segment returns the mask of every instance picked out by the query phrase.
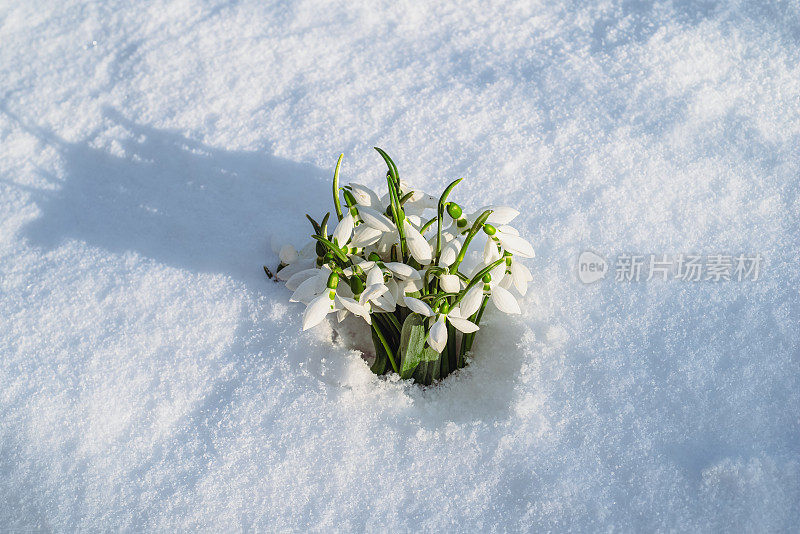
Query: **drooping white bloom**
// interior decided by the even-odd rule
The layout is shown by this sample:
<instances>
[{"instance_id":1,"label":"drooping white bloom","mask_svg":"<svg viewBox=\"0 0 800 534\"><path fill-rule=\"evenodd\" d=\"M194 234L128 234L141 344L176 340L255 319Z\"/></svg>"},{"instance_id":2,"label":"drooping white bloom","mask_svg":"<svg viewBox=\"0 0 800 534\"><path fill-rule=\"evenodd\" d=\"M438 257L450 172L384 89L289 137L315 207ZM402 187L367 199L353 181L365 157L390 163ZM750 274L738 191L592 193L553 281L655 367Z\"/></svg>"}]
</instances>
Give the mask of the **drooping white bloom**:
<instances>
[{"instance_id":1,"label":"drooping white bloom","mask_svg":"<svg viewBox=\"0 0 800 534\"><path fill-rule=\"evenodd\" d=\"M406 296L404 300L405 300L405 305L412 311L426 317L432 317L434 313L433 309L429 305L423 301L416 298Z\"/></svg>"},{"instance_id":2,"label":"drooping white bloom","mask_svg":"<svg viewBox=\"0 0 800 534\"><path fill-rule=\"evenodd\" d=\"M290 290L295 291L301 283L310 278L315 276L320 273L318 268L308 268L310 269L305 269L294 274L286 281L286 287Z\"/></svg>"},{"instance_id":3,"label":"drooping white bloom","mask_svg":"<svg viewBox=\"0 0 800 534\"><path fill-rule=\"evenodd\" d=\"M353 233L355 222L351 212L348 210L334 230L332 237L334 242L340 247L346 245L350 239Z\"/></svg>"},{"instance_id":4,"label":"drooping white bloom","mask_svg":"<svg viewBox=\"0 0 800 534\"><path fill-rule=\"evenodd\" d=\"M366 224L361 224L355 228L351 242L351 245L355 247L363 247L375 244L379 241L384 234L383 232Z\"/></svg>"},{"instance_id":5,"label":"drooping white bloom","mask_svg":"<svg viewBox=\"0 0 800 534\"><path fill-rule=\"evenodd\" d=\"M421 276L419 272L408 265L400 262L386 262L385 265L395 276L402 280L420 280Z\"/></svg>"},{"instance_id":6,"label":"drooping white bloom","mask_svg":"<svg viewBox=\"0 0 800 534\"><path fill-rule=\"evenodd\" d=\"M337 296L337 298L343 307L355 315L363 318L368 324L372 324L371 317L371 307L367 301L367 305L359 302L352 298Z\"/></svg>"},{"instance_id":7,"label":"drooping white bloom","mask_svg":"<svg viewBox=\"0 0 800 534\"><path fill-rule=\"evenodd\" d=\"M326 283L332 271L326 265L321 268L316 270L317 273L300 283L290 298L290 302L300 302L308 304L312 299L321 293L326 287Z\"/></svg>"},{"instance_id":8,"label":"drooping white bloom","mask_svg":"<svg viewBox=\"0 0 800 534\"><path fill-rule=\"evenodd\" d=\"M281 247L279 253L279 257L282 263L289 264L294 263L298 257L298 253L294 246L288 244Z\"/></svg>"},{"instance_id":9,"label":"drooping white bloom","mask_svg":"<svg viewBox=\"0 0 800 534\"><path fill-rule=\"evenodd\" d=\"M501 255L496 243L493 239L487 238L484 248L483 255L483 261L486 265L490 264L499 259L500 259Z\"/></svg>"},{"instance_id":10,"label":"drooping white bloom","mask_svg":"<svg viewBox=\"0 0 800 534\"><path fill-rule=\"evenodd\" d=\"M431 247L428 242L417 229L411 224L404 225L404 229L406 236L406 242L410 253L415 260L422 265L426 265L432 261L432 252Z\"/></svg>"},{"instance_id":11,"label":"drooping white bloom","mask_svg":"<svg viewBox=\"0 0 800 534\"><path fill-rule=\"evenodd\" d=\"M507 270L509 271L505 278L510 278L514 286L522 296L526 295L528 282L532 281L533 277L528 268L523 264L517 261L512 261L511 265Z\"/></svg>"},{"instance_id":12,"label":"drooping white bloom","mask_svg":"<svg viewBox=\"0 0 800 534\"><path fill-rule=\"evenodd\" d=\"M335 300L335 290L329 290L313 299L309 304L304 314L303 323L303 331L307 330L321 323L328 314L337 311Z\"/></svg>"},{"instance_id":13,"label":"drooping white bloom","mask_svg":"<svg viewBox=\"0 0 800 534\"><path fill-rule=\"evenodd\" d=\"M480 329L478 326L466 318L461 315L463 313L459 307L455 307L448 312L447 319L455 328L463 333L472 333Z\"/></svg>"},{"instance_id":14,"label":"drooping white bloom","mask_svg":"<svg viewBox=\"0 0 800 534\"><path fill-rule=\"evenodd\" d=\"M508 251L515 255L527 258L532 258L536 255L531 244L523 238L519 236L514 228L507 226L501 226L497 231L495 236L502 246L504 250Z\"/></svg>"},{"instance_id":15,"label":"drooping white bloom","mask_svg":"<svg viewBox=\"0 0 800 534\"><path fill-rule=\"evenodd\" d=\"M442 352L446 346L448 338L447 327L446 329L445 321L449 322L452 326L463 333L472 333L478 330L479 327L461 315L459 308L455 308L446 314L440 314L430 329L427 341L430 346L438 352Z\"/></svg>"},{"instance_id":16,"label":"drooping white bloom","mask_svg":"<svg viewBox=\"0 0 800 534\"><path fill-rule=\"evenodd\" d=\"M354 197L358 205L368 207L376 210L380 210L380 197L374 191L367 187L360 184L350 182L349 186Z\"/></svg>"},{"instance_id":17,"label":"drooping white bloom","mask_svg":"<svg viewBox=\"0 0 800 534\"><path fill-rule=\"evenodd\" d=\"M473 221L479 217L483 213L487 210L492 210L492 212L487 219L486 222L493 225L504 225L510 222L520 214L516 209L506 206L492 205L494 206L486 206L477 210L468 216L468 220Z\"/></svg>"},{"instance_id":18,"label":"drooping white bloom","mask_svg":"<svg viewBox=\"0 0 800 534\"><path fill-rule=\"evenodd\" d=\"M501 311L508 314L520 314L521 310L517 301L513 294L499 284L496 284L491 289L491 296L490 298L493 304Z\"/></svg>"},{"instance_id":19,"label":"drooping white bloom","mask_svg":"<svg viewBox=\"0 0 800 534\"><path fill-rule=\"evenodd\" d=\"M445 316L441 315L434 323L429 330L427 342L436 352L442 352L446 347L448 336L445 324Z\"/></svg>"},{"instance_id":20,"label":"drooping white bloom","mask_svg":"<svg viewBox=\"0 0 800 534\"><path fill-rule=\"evenodd\" d=\"M449 274L444 274L439 277L440 288L446 292L454 293L459 292L461 288L460 280L457 275Z\"/></svg>"},{"instance_id":21,"label":"drooping white bloom","mask_svg":"<svg viewBox=\"0 0 800 534\"><path fill-rule=\"evenodd\" d=\"M460 308L462 313L466 316L469 317L479 310L483 298L484 292L483 283L481 281L468 290L462 299Z\"/></svg>"},{"instance_id":22,"label":"drooping white bloom","mask_svg":"<svg viewBox=\"0 0 800 534\"><path fill-rule=\"evenodd\" d=\"M364 223L371 227L386 233L392 233L396 232L396 229L392 222L386 216L374 209L364 206L357 207L359 216Z\"/></svg>"},{"instance_id":23,"label":"drooping white bloom","mask_svg":"<svg viewBox=\"0 0 800 534\"><path fill-rule=\"evenodd\" d=\"M455 236L455 235L449 232L444 232L442 233L445 243L442 247L438 265L448 267L454 263L463 245L464 238ZM433 239L435 240L435 235Z\"/></svg>"}]
</instances>

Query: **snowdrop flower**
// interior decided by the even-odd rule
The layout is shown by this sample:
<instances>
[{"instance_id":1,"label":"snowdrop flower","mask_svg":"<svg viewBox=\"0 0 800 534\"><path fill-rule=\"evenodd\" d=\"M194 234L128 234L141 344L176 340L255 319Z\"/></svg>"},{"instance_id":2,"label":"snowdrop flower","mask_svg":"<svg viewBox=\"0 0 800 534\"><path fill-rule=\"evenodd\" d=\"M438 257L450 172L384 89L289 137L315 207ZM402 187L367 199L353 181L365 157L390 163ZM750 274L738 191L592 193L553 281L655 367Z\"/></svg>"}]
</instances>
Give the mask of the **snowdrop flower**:
<instances>
[{"instance_id":1,"label":"snowdrop flower","mask_svg":"<svg viewBox=\"0 0 800 534\"><path fill-rule=\"evenodd\" d=\"M332 272L328 278L327 287L327 291L325 291L310 302L304 314L303 323L303 331L307 330L321 323L329 313L337 311L336 300L336 290L338 283L338 275Z\"/></svg>"},{"instance_id":2,"label":"snowdrop flower","mask_svg":"<svg viewBox=\"0 0 800 534\"><path fill-rule=\"evenodd\" d=\"M499 284L504 275L504 265L500 264L492 273L487 273L482 280L483 284L479 283L469 289L461 301L461 310L467 318L477 312L481 305L484 294L489 295L492 303L502 312L509 314L520 314L521 310L517 301L513 294Z\"/></svg>"},{"instance_id":3,"label":"snowdrop flower","mask_svg":"<svg viewBox=\"0 0 800 534\"><path fill-rule=\"evenodd\" d=\"M300 284L306 280L319 274L320 269L315 267L313 268L305 269L294 274L286 281L286 287L294 292L298 288Z\"/></svg>"},{"instance_id":4,"label":"snowdrop flower","mask_svg":"<svg viewBox=\"0 0 800 534\"><path fill-rule=\"evenodd\" d=\"M380 197L372 190L363 185L351 182L349 186L355 200L358 205L363 206L377 210L381 210Z\"/></svg>"},{"instance_id":5,"label":"snowdrop flower","mask_svg":"<svg viewBox=\"0 0 800 534\"><path fill-rule=\"evenodd\" d=\"M503 249L521 257L530 258L534 257L535 253L531 244L520 236L516 230L509 226L505 225L498 228L486 222L483 228L488 237L487 240L495 240L499 242Z\"/></svg>"},{"instance_id":6,"label":"snowdrop flower","mask_svg":"<svg viewBox=\"0 0 800 534\"><path fill-rule=\"evenodd\" d=\"M457 307L451 310L436 314L430 306L421 300L411 297L406 297L405 300L409 309L421 315L428 317L437 317L430 329L427 342L432 348L438 352L442 352L446 346L448 337L445 321L449 322L452 326L463 333L472 333L480 329L472 322L462 316L461 310Z\"/></svg>"},{"instance_id":7,"label":"snowdrop flower","mask_svg":"<svg viewBox=\"0 0 800 534\"><path fill-rule=\"evenodd\" d=\"M505 275L499 284L507 289L513 284L513 285L522 296L526 295L528 282L532 281L533 277L528 268L523 264L517 261L513 261L511 253L506 253L506 266Z\"/></svg>"},{"instance_id":8,"label":"snowdrop flower","mask_svg":"<svg viewBox=\"0 0 800 534\"><path fill-rule=\"evenodd\" d=\"M332 273L329 267L325 265L322 268L313 270L317 272L311 275L299 284L290 298L290 302L301 302L307 304L315 297L324 291L327 281Z\"/></svg>"},{"instance_id":9,"label":"snowdrop flower","mask_svg":"<svg viewBox=\"0 0 800 534\"><path fill-rule=\"evenodd\" d=\"M404 228L408 249L413 258L421 265L428 265L432 260L432 250L430 245L415 226L406 217Z\"/></svg>"},{"instance_id":10,"label":"snowdrop flower","mask_svg":"<svg viewBox=\"0 0 800 534\"><path fill-rule=\"evenodd\" d=\"M439 284L442 290L446 292L453 293L460 291L461 287L460 279L456 275L450 274L444 274L439 277Z\"/></svg>"},{"instance_id":11,"label":"snowdrop flower","mask_svg":"<svg viewBox=\"0 0 800 534\"><path fill-rule=\"evenodd\" d=\"M468 219L473 221L479 217L483 213L488 210L492 210L492 213L488 217L486 222L493 225L506 225L519 215L519 213L516 209L506 206L492 205L494 206L486 206L474 212L468 216Z\"/></svg>"},{"instance_id":12,"label":"snowdrop flower","mask_svg":"<svg viewBox=\"0 0 800 534\"><path fill-rule=\"evenodd\" d=\"M355 221L352 212L356 209L350 208L336 226L332 235L333 242L341 247L347 244L353 233L355 226Z\"/></svg>"}]
</instances>

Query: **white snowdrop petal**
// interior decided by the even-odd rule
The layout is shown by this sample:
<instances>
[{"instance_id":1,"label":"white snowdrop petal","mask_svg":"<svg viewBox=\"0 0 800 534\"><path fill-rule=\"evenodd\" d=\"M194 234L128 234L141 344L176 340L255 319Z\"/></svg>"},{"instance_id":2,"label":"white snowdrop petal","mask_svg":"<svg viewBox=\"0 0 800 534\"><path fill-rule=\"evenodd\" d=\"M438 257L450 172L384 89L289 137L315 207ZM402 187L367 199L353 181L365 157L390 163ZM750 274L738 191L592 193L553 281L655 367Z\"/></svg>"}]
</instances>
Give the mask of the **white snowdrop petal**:
<instances>
[{"instance_id":1,"label":"white snowdrop petal","mask_svg":"<svg viewBox=\"0 0 800 534\"><path fill-rule=\"evenodd\" d=\"M359 207L358 212L360 217L364 222L366 224L381 231L390 233L395 231L394 225L392 223L386 216L371 208L367 207Z\"/></svg>"},{"instance_id":2,"label":"white snowdrop petal","mask_svg":"<svg viewBox=\"0 0 800 534\"><path fill-rule=\"evenodd\" d=\"M388 289L385 285L381 284L376 284L367 287L363 292L361 296L360 301L362 304L370 301L375 300L385 293Z\"/></svg>"},{"instance_id":3,"label":"white snowdrop petal","mask_svg":"<svg viewBox=\"0 0 800 534\"><path fill-rule=\"evenodd\" d=\"M353 299L345 297L342 297L338 299L342 306L355 315L362 317L369 324L371 324L370 309L366 306L359 303Z\"/></svg>"},{"instance_id":4,"label":"white snowdrop petal","mask_svg":"<svg viewBox=\"0 0 800 534\"><path fill-rule=\"evenodd\" d=\"M497 308L502 312L510 314L520 314L521 312L518 302L512 294L505 288L498 286L492 287L491 299Z\"/></svg>"},{"instance_id":5,"label":"white snowdrop petal","mask_svg":"<svg viewBox=\"0 0 800 534\"><path fill-rule=\"evenodd\" d=\"M298 257L298 253L294 246L288 244L281 247L279 254L280 261L284 263L289 264L294 263Z\"/></svg>"},{"instance_id":6,"label":"white snowdrop petal","mask_svg":"<svg viewBox=\"0 0 800 534\"><path fill-rule=\"evenodd\" d=\"M496 229L500 232L507 234L518 236L520 235L518 230L508 225L501 225Z\"/></svg>"},{"instance_id":7,"label":"white snowdrop petal","mask_svg":"<svg viewBox=\"0 0 800 534\"><path fill-rule=\"evenodd\" d=\"M483 262L487 265L495 261L501 257L500 253L497 248L496 244L492 238L488 238L484 247L483 256Z\"/></svg>"},{"instance_id":8,"label":"white snowdrop petal","mask_svg":"<svg viewBox=\"0 0 800 534\"><path fill-rule=\"evenodd\" d=\"M303 324L303 329L304 331L321 323L329 312L334 311L333 301L331 300L327 292L313 299L304 313Z\"/></svg>"},{"instance_id":9,"label":"white snowdrop petal","mask_svg":"<svg viewBox=\"0 0 800 534\"><path fill-rule=\"evenodd\" d=\"M459 277L458 276L451 274L448 274L440 276L440 287L446 292L451 292L455 293L461 290Z\"/></svg>"},{"instance_id":10,"label":"white snowdrop petal","mask_svg":"<svg viewBox=\"0 0 800 534\"><path fill-rule=\"evenodd\" d=\"M442 352L446 346L448 335L446 326L444 322L444 317L440 317L432 326L429 332L427 343L437 352Z\"/></svg>"},{"instance_id":11,"label":"white snowdrop petal","mask_svg":"<svg viewBox=\"0 0 800 534\"><path fill-rule=\"evenodd\" d=\"M333 240L341 247L347 244L353 232L354 226L354 220L350 212L348 211L337 225L333 233Z\"/></svg>"},{"instance_id":12,"label":"white snowdrop petal","mask_svg":"<svg viewBox=\"0 0 800 534\"><path fill-rule=\"evenodd\" d=\"M432 308L426 303L421 300L411 297L406 296L404 300L406 306L412 311L421 315L425 316L430 317L434 315Z\"/></svg>"},{"instance_id":13,"label":"white snowdrop petal","mask_svg":"<svg viewBox=\"0 0 800 534\"><path fill-rule=\"evenodd\" d=\"M520 272L522 277L529 282L533 280L533 277L529 269L522 263L515 260L512 264L512 269L515 269Z\"/></svg>"},{"instance_id":14,"label":"white snowdrop petal","mask_svg":"<svg viewBox=\"0 0 800 534\"><path fill-rule=\"evenodd\" d=\"M400 278L406 280L417 280L421 279L421 276L418 271L417 271L410 266L406 264L399 262L388 262L384 264L389 270Z\"/></svg>"},{"instance_id":15,"label":"white snowdrop petal","mask_svg":"<svg viewBox=\"0 0 800 534\"><path fill-rule=\"evenodd\" d=\"M505 225L512 221L515 217L519 215L519 211L507 206L492 206L488 208L494 211L488 216L487 222L494 225ZM480 212L485 211L485 209Z\"/></svg>"},{"instance_id":16,"label":"white snowdrop petal","mask_svg":"<svg viewBox=\"0 0 800 534\"><path fill-rule=\"evenodd\" d=\"M308 302L313 299L315 295L319 292L318 285L317 276L313 276L301 282L290 297L290 302Z\"/></svg>"},{"instance_id":17,"label":"white snowdrop petal","mask_svg":"<svg viewBox=\"0 0 800 534\"><path fill-rule=\"evenodd\" d=\"M404 294L411 293L415 293L421 291L423 283L420 278L415 278L417 279L402 280L402 290Z\"/></svg>"},{"instance_id":18,"label":"white snowdrop petal","mask_svg":"<svg viewBox=\"0 0 800 534\"><path fill-rule=\"evenodd\" d=\"M354 183L351 182L349 185L357 204L375 209L379 208L380 202L380 198L374 191L367 187L360 184Z\"/></svg>"},{"instance_id":19,"label":"white snowdrop petal","mask_svg":"<svg viewBox=\"0 0 800 534\"><path fill-rule=\"evenodd\" d=\"M362 224L355 228L351 241L351 245L355 247L365 247L374 244L380 240L384 233L377 229L365 224Z\"/></svg>"},{"instance_id":20,"label":"white snowdrop petal","mask_svg":"<svg viewBox=\"0 0 800 534\"><path fill-rule=\"evenodd\" d=\"M390 293L386 292L377 297L373 299L373 302L383 310L387 312L394 312L396 309L396 304L391 298Z\"/></svg>"},{"instance_id":21,"label":"white snowdrop petal","mask_svg":"<svg viewBox=\"0 0 800 534\"><path fill-rule=\"evenodd\" d=\"M383 284L383 273L379 266L375 266L368 271L365 285L369 286Z\"/></svg>"},{"instance_id":22,"label":"white snowdrop petal","mask_svg":"<svg viewBox=\"0 0 800 534\"><path fill-rule=\"evenodd\" d=\"M286 281L290 278L295 274L303 270L310 268L315 265L313 261L300 261L293 263L276 272L276 276L279 280Z\"/></svg>"},{"instance_id":23,"label":"white snowdrop petal","mask_svg":"<svg viewBox=\"0 0 800 534\"><path fill-rule=\"evenodd\" d=\"M286 285L287 289L293 291L297 289L301 283L309 278L313 277L317 275L319 270L315 268L305 269L294 274L286 281Z\"/></svg>"},{"instance_id":24,"label":"white snowdrop petal","mask_svg":"<svg viewBox=\"0 0 800 534\"><path fill-rule=\"evenodd\" d=\"M423 265L430 263L432 259L432 251L429 244L416 228L410 225L405 225L406 240L409 250L409 251L416 261Z\"/></svg>"},{"instance_id":25,"label":"white snowdrop petal","mask_svg":"<svg viewBox=\"0 0 800 534\"><path fill-rule=\"evenodd\" d=\"M466 294L461 301L460 312L464 317L469 317L479 310L483 296L483 283L481 282L471 288Z\"/></svg>"},{"instance_id":26,"label":"white snowdrop petal","mask_svg":"<svg viewBox=\"0 0 800 534\"><path fill-rule=\"evenodd\" d=\"M525 275L525 272L521 265L517 262L513 262L510 269L511 271L511 278L513 282L514 286L523 296L526 294L528 281Z\"/></svg>"},{"instance_id":27,"label":"white snowdrop petal","mask_svg":"<svg viewBox=\"0 0 800 534\"><path fill-rule=\"evenodd\" d=\"M515 235L498 232L497 236L504 249L516 255L528 258L533 258L535 254L532 245L524 239Z\"/></svg>"},{"instance_id":28,"label":"white snowdrop petal","mask_svg":"<svg viewBox=\"0 0 800 534\"><path fill-rule=\"evenodd\" d=\"M466 319L459 317L448 315L448 320L452 326L463 333L472 333L480 329L479 327L470 321Z\"/></svg>"},{"instance_id":29,"label":"white snowdrop petal","mask_svg":"<svg viewBox=\"0 0 800 534\"><path fill-rule=\"evenodd\" d=\"M443 247L440 256L439 265L448 267L454 263L462 246L462 241L459 239L450 239Z\"/></svg>"},{"instance_id":30,"label":"white snowdrop petal","mask_svg":"<svg viewBox=\"0 0 800 534\"><path fill-rule=\"evenodd\" d=\"M385 285L386 285L388 289L388 293L390 293L395 303L399 302L402 296L402 293L400 287L396 281L392 278L387 281Z\"/></svg>"}]
</instances>

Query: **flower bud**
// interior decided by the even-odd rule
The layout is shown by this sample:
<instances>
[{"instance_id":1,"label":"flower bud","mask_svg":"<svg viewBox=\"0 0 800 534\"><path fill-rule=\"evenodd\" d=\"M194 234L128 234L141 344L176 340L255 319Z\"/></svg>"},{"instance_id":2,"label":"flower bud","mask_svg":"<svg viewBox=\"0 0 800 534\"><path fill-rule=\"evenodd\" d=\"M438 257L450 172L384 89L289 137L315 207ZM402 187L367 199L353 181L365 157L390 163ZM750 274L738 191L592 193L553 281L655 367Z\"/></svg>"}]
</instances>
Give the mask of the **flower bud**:
<instances>
[{"instance_id":1,"label":"flower bud","mask_svg":"<svg viewBox=\"0 0 800 534\"><path fill-rule=\"evenodd\" d=\"M462 208L457 204L453 202L448 203L447 212L452 218L457 220L461 217L462 213Z\"/></svg>"},{"instance_id":2,"label":"flower bud","mask_svg":"<svg viewBox=\"0 0 800 534\"><path fill-rule=\"evenodd\" d=\"M457 227L460 228L465 228L468 224L468 222L466 218L459 218L457 221Z\"/></svg>"},{"instance_id":3,"label":"flower bud","mask_svg":"<svg viewBox=\"0 0 800 534\"><path fill-rule=\"evenodd\" d=\"M488 284L489 283L492 281L492 278L490 273L486 273L483 277L482 279L484 283Z\"/></svg>"},{"instance_id":4,"label":"flower bud","mask_svg":"<svg viewBox=\"0 0 800 534\"><path fill-rule=\"evenodd\" d=\"M492 236L496 234L496 228L492 225L487 223L483 225L483 229L486 234L490 236Z\"/></svg>"},{"instance_id":5,"label":"flower bud","mask_svg":"<svg viewBox=\"0 0 800 534\"><path fill-rule=\"evenodd\" d=\"M360 295L364 291L365 287L364 282L357 276L352 276L350 279L350 287L354 295Z\"/></svg>"},{"instance_id":6,"label":"flower bud","mask_svg":"<svg viewBox=\"0 0 800 534\"><path fill-rule=\"evenodd\" d=\"M337 287L339 281L339 277L337 273L331 273L329 276L327 283L327 287L330 289L335 290Z\"/></svg>"}]
</instances>

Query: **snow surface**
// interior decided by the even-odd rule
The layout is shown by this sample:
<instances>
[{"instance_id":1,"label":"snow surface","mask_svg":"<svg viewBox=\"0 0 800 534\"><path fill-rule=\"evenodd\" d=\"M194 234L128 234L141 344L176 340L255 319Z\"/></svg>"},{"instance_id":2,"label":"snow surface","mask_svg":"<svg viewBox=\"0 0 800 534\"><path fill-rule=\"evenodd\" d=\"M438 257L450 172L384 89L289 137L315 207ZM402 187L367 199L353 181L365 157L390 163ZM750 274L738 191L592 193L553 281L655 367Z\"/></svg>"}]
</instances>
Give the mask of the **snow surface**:
<instances>
[{"instance_id":1,"label":"snow surface","mask_svg":"<svg viewBox=\"0 0 800 534\"><path fill-rule=\"evenodd\" d=\"M797 2L465 2L458 6L412 2L59 1L0 4L0 527L65 531L201 529L499 531L795 530L800 520L800 11ZM273 235L300 245L310 230L302 214L328 211L330 180L338 152L344 152L343 179L381 186L383 166L373 144L393 154L403 177L432 192L463 175L453 198L473 208L495 201L523 209L517 225L536 245L535 278L518 319L488 314L470 367L431 389L374 377L360 359L364 341L344 333L333 343L330 326L301 334L301 306L288 303L288 290L265 279L260 265L277 263L269 244ZM761 253L767 260L759 282L691 283L682 281L580 284L574 260L586 248L602 253Z\"/></svg>"}]
</instances>

